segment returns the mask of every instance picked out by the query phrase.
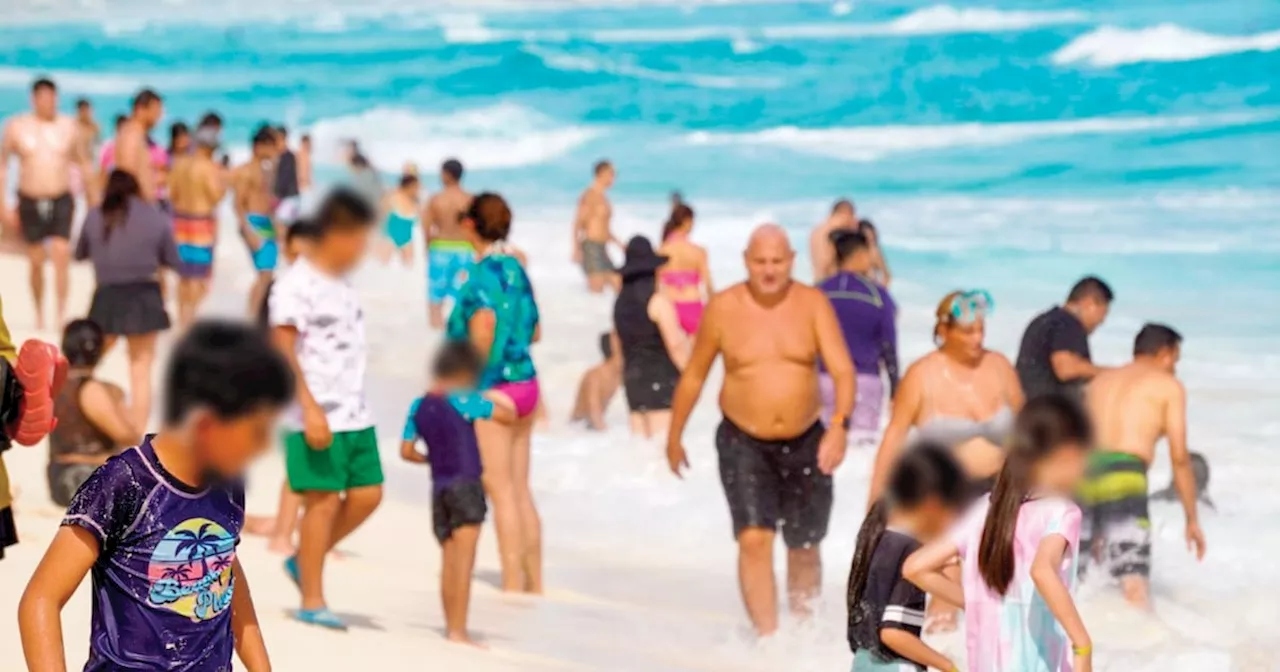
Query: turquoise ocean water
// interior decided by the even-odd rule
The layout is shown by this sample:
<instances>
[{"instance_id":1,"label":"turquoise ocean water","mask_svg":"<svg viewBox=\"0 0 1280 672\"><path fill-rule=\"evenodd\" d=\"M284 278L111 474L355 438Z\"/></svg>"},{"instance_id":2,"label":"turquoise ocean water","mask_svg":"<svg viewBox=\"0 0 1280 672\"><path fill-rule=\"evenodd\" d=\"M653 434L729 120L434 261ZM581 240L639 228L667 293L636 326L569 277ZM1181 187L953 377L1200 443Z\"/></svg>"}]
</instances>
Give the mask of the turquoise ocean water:
<instances>
[{"instance_id":1,"label":"turquoise ocean water","mask_svg":"<svg viewBox=\"0 0 1280 672\"><path fill-rule=\"evenodd\" d=\"M903 312L903 349L909 357L927 350L930 306L953 286L988 288L999 306L988 340L1012 356L1021 326L1087 272L1105 276L1119 294L1112 317L1093 339L1100 361L1122 362L1143 320L1166 320L1188 336L1182 370L1190 391L1192 443L1213 455L1223 516L1207 521L1212 555L1204 567L1185 559L1176 509L1161 509L1156 590L1169 606L1160 625L1141 624L1143 640L1099 640L1118 669L1181 669L1156 655L1177 646L1197 670L1229 669L1215 651L1241 661L1240 650L1275 633L1259 595L1280 591L1280 572L1248 570L1255 552L1280 553L1273 468L1280 402L1280 8L1274 0L1054 0L803 2L612 2L440 3L367 1L251 2L9 0L0 23L0 117L24 108L31 78L48 73L61 85L67 109L76 95L93 99L104 127L143 84L163 91L170 122L218 109L229 121L227 140L242 154L252 127L267 119L312 133L325 176L335 175L339 140L357 137L389 179L408 159L429 167L452 155L468 164L470 186L504 191L516 207L518 241L531 250L544 313L575 316L540 349L540 368L568 396L608 309L582 298L576 271L566 267L572 207L597 158L611 158L620 170L615 195L620 231L658 233L668 192L678 188L699 212L695 237L710 245L717 277L741 276L737 253L751 226L773 219L802 236L840 196L852 197L882 231ZM726 525L709 455L704 450L699 494L672 490L657 464L625 459L626 475L578 432L566 432L539 446L538 483L548 520L574 519L578 539L552 538L552 549L588 546L600 554L552 579L648 605L655 593L650 584L614 580L598 566L659 517L692 507L715 514L674 516L641 558L686 557L690 574L661 574L687 590L687 600L737 616ZM405 325L421 328L420 295L388 283L369 308ZM846 564L861 511L843 508L824 554L834 568ZM1239 616L1253 625L1227 633L1201 617L1220 612L1217 624ZM848 488L861 488L862 456L851 458ZM638 640L669 638L673 633L645 630Z\"/></svg>"}]
</instances>

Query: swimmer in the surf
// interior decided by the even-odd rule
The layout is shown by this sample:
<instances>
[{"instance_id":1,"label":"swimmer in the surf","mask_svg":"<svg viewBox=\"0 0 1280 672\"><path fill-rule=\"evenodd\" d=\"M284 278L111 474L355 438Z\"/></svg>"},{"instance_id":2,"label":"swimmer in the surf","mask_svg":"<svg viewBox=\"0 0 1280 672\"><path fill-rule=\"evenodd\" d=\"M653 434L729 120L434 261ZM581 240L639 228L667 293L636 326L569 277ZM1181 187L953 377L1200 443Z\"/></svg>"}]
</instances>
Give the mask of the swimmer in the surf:
<instances>
[{"instance_id":1,"label":"swimmer in the surf","mask_svg":"<svg viewBox=\"0 0 1280 672\"><path fill-rule=\"evenodd\" d=\"M400 178L397 188L389 192L383 199L382 208L385 218L384 230L385 238L380 250L380 257L384 264L390 261L392 254L397 252L404 266L411 266L413 258L413 232L418 220L420 183L417 173L405 172Z\"/></svg>"},{"instance_id":2,"label":"swimmer in the surf","mask_svg":"<svg viewBox=\"0 0 1280 672\"><path fill-rule=\"evenodd\" d=\"M726 494L739 551L739 578L748 614L759 636L767 636L778 630L777 591L773 569L775 536L781 533L788 549L787 590L792 612L803 617L822 586L819 546L827 531L833 500L832 474L843 460L855 394L854 370L831 304L820 291L791 279L795 254L784 230L774 224L755 229L744 255L748 279L715 295L710 301L689 362L675 391L667 454L669 468L678 476L689 467L682 435L716 357L724 354L725 374L719 401L724 418L716 435L721 480ZM816 361L821 356L836 387L835 412L828 427L821 423Z\"/></svg>"},{"instance_id":3,"label":"swimmer in the surf","mask_svg":"<svg viewBox=\"0 0 1280 672\"><path fill-rule=\"evenodd\" d=\"M602 356L602 361L588 369L583 375L580 381L572 415L571 422L585 422L588 428L595 431L604 431L607 427L604 416L608 406L621 384L623 368L623 362L619 340L616 332L607 332L600 335L600 345Z\"/></svg>"},{"instance_id":4,"label":"swimmer in the surf","mask_svg":"<svg viewBox=\"0 0 1280 672\"><path fill-rule=\"evenodd\" d=\"M214 252L217 239L217 208L225 194L224 172L213 159L220 143L219 133L212 127L200 127L194 134L195 151L175 156L170 178L170 196L173 208L174 236L179 255L178 327L183 330L190 324L207 293L211 282Z\"/></svg>"},{"instance_id":5,"label":"swimmer in the surf","mask_svg":"<svg viewBox=\"0 0 1280 672\"><path fill-rule=\"evenodd\" d=\"M1149 584L1152 544L1147 472L1154 460L1157 442L1167 438L1175 488L1185 514L1185 538L1188 549L1202 560L1207 543L1198 521L1196 477L1186 439L1186 389L1176 376L1176 366L1181 354L1182 336L1166 325L1148 324L1141 329L1134 341L1133 360L1129 365L1100 372L1085 389L1085 401L1096 428L1097 448L1091 457L1089 470L1079 494L1084 514L1081 527L1081 555L1089 554L1120 581L1127 602L1144 610L1150 607Z\"/></svg>"},{"instance_id":6,"label":"swimmer in the surf","mask_svg":"<svg viewBox=\"0 0 1280 672\"><path fill-rule=\"evenodd\" d=\"M592 184L581 194L573 226L573 260L580 265L587 278L589 291L593 293L601 293L607 285L617 291L621 282L607 248L611 244L624 249L623 243L611 231L612 207L606 193L615 182L616 172L612 164L605 159L595 164Z\"/></svg>"},{"instance_id":7,"label":"swimmer in the surf","mask_svg":"<svg viewBox=\"0 0 1280 672\"><path fill-rule=\"evenodd\" d=\"M247 162L235 168L231 176L232 188L235 192L234 203L240 234L251 256L256 275L249 294L248 311L250 316L257 315L278 262L278 240L281 236L278 225L271 218L272 207L273 163L277 150L275 133L272 128L262 127L252 137L252 155Z\"/></svg>"},{"instance_id":8,"label":"swimmer in the surf","mask_svg":"<svg viewBox=\"0 0 1280 672\"><path fill-rule=\"evenodd\" d=\"M657 278L663 291L673 303L682 329L690 336L696 333L701 320L706 299L714 294L709 266L707 249L688 240L694 224L694 210L686 204L682 203L675 206L668 220L664 225L662 241L657 254L668 258L668 262L658 271Z\"/></svg>"},{"instance_id":9,"label":"swimmer in the surf","mask_svg":"<svg viewBox=\"0 0 1280 672\"><path fill-rule=\"evenodd\" d=\"M461 185L464 169L462 163L455 159L447 159L440 167L441 190L430 197L422 213L423 235L427 251L429 324L434 329L442 328L445 322L444 304L446 300L456 301L458 291L466 280L467 271L475 260L475 250L460 227L461 219L471 204L472 196Z\"/></svg>"}]
</instances>

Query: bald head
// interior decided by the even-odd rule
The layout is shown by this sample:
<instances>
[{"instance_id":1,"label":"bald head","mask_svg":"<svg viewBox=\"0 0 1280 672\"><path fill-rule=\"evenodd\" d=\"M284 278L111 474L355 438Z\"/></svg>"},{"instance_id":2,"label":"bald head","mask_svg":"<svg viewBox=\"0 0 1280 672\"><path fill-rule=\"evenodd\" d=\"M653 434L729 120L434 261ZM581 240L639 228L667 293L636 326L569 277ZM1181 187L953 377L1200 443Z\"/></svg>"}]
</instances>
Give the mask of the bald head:
<instances>
[{"instance_id":1,"label":"bald head","mask_svg":"<svg viewBox=\"0 0 1280 672\"><path fill-rule=\"evenodd\" d=\"M749 256L754 248L761 246L770 247L778 247L785 252L792 252L789 239L784 229L777 224L767 223L759 226L753 230L748 240L747 251Z\"/></svg>"},{"instance_id":2,"label":"bald head","mask_svg":"<svg viewBox=\"0 0 1280 672\"><path fill-rule=\"evenodd\" d=\"M762 295L771 295L785 291L790 282L793 262L795 255L786 232L783 228L775 224L765 224L756 228L750 236L744 258L748 273L748 284L755 293Z\"/></svg>"}]
</instances>

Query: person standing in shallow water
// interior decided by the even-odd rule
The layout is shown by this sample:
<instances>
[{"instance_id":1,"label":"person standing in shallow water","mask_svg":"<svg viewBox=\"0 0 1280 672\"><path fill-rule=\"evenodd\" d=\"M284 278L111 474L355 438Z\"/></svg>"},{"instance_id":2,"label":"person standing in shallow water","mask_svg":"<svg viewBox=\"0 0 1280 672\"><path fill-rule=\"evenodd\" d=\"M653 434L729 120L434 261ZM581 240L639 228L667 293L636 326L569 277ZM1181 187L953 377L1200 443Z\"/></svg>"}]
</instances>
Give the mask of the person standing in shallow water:
<instances>
[{"instance_id":1,"label":"person standing in shallow water","mask_svg":"<svg viewBox=\"0 0 1280 672\"><path fill-rule=\"evenodd\" d=\"M1023 334L1016 361L1016 366L1022 387L1028 399L1048 394L1063 394L1080 402L1083 396L1082 388L1091 379L1105 369L1092 364L1088 336L1106 320L1114 294L1109 286L1098 277L1090 276L1080 280L1072 289L1064 305L1056 306L1033 319Z\"/></svg>"},{"instance_id":2,"label":"person standing in shallow water","mask_svg":"<svg viewBox=\"0 0 1280 672\"><path fill-rule=\"evenodd\" d=\"M611 230L612 207L607 195L616 178L616 170L610 162L602 160L594 166L592 183L581 195L575 217L573 229L573 260L582 266L591 293L601 293L607 285L616 291L620 281L607 249L610 244L624 247Z\"/></svg>"},{"instance_id":3,"label":"person standing in shallow water","mask_svg":"<svg viewBox=\"0 0 1280 672\"><path fill-rule=\"evenodd\" d=\"M647 238L636 236L627 244L625 264L618 270L622 283L614 308L614 326L622 348L623 382L629 408L632 434L646 438L665 435L669 426L674 389L689 358L689 340L681 326L676 306L664 293L656 290L655 273L668 263L667 257L655 254Z\"/></svg>"},{"instance_id":4,"label":"person standing in shallow water","mask_svg":"<svg viewBox=\"0 0 1280 672\"><path fill-rule=\"evenodd\" d=\"M496 193L483 193L475 197L462 220L462 226L479 256L461 290L445 329L448 339L469 341L485 361L479 384L498 403L515 408L518 417L513 425L502 425L489 420L476 420L475 427L484 468L482 482L493 506L504 591L540 594L543 590L541 524L530 486L531 436L541 393L529 348L540 339L540 316L529 279L507 240L512 224L512 213L504 199Z\"/></svg>"},{"instance_id":5,"label":"person standing in shallow water","mask_svg":"<svg viewBox=\"0 0 1280 672\"><path fill-rule=\"evenodd\" d=\"M422 215L423 236L428 264L428 314L430 326L434 329L443 328L445 319L443 306L446 299L456 300L458 291L466 279L467 271L475 260L475 250L461 228L461 221L471 203L472 197L460 184L465 170L460 161L448 158L441 166L440 177L442 189L428 200Z\"/></svg>"},{"instance_id":6,"label":"person standing in shallow water","mask_svg":"<svg viewBox=\"0 0 1280 672\"><path fill-rule=\"evenodd\" d=\"M827 531L833 499L832 474L844 458L850 417L855 397L854 371L830 302L817 290L791 280L795 254L782 228L767 224L754 231L744 255L749 279L715 295L709 303L690 358L675 392L667 452L668 466L677 477L689 466L681 436L717 355L725 355L724 385L719 398L724 418L716 435L721 480L728 501L739 552L739 578L748 615L760 636L772 634L778 627L777 593L773 568L773 545L779 527L788 550L787 589L792 612L804 616L822 584L819 546ZM816 362L820 356L825 361L836 388L835 413L828 428L821 424Z\"/></svg>"},{"instance_id":7,"label":"person standing in shallow water","mask_svg":"<svg viewBox=\"0 0 1280 672\"><path fill-rule=\"evenodd\" d=\"M682 329L690 336L695 334L701 321L706 299L714 293L706 248L690 242L688 238L694 224L694 211L686 204L680 203L675 205L669 219L664 225L662 243L658 251L660 255L668 258L668 263L658 272L658 279L665 293L673 303Z\"/></svg>"}]
</instances>

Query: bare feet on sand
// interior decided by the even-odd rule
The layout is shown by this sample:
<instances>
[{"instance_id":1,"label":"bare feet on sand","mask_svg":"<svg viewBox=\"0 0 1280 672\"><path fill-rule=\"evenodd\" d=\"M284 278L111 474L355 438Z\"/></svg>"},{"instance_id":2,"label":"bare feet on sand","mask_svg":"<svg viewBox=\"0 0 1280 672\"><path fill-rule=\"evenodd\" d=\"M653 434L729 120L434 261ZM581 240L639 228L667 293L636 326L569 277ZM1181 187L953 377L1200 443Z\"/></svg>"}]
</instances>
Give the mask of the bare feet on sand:
<instances>
[{"instance_id":1,"label":"bare feet on sand","mask_svg":"<svg viewBox=\"0 0 1280 672\"><path fill-rule=\"evenodd\" d=\"M488 647L470 638L469 634L464 631L462 632L450 632L446 634L446 639L453 643L472 647L486 651Z\"/></svg>"}]
</instances>

